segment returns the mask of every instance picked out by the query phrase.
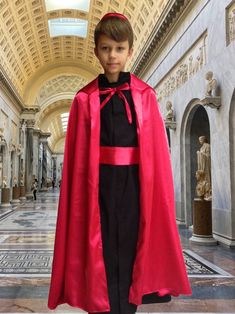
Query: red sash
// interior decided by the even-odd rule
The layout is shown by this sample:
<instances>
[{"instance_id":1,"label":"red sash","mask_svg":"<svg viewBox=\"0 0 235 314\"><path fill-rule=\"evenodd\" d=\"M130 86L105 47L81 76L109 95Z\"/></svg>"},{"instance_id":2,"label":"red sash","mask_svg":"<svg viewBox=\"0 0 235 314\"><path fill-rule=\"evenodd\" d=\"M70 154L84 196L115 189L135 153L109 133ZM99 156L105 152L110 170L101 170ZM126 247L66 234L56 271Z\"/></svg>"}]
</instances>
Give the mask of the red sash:
<instances>
[{"instance_id":1,"label":"red sash","mask_svg":"<svg viewBox=\"0 0 235 314\"><path fill-rule=\"evenodd\" d=\"M100 164L121 165L127 165L138 164L139 162L139 148L137 147L119 147L101 146L100 149Z\"/></svg>"}]
</instances>

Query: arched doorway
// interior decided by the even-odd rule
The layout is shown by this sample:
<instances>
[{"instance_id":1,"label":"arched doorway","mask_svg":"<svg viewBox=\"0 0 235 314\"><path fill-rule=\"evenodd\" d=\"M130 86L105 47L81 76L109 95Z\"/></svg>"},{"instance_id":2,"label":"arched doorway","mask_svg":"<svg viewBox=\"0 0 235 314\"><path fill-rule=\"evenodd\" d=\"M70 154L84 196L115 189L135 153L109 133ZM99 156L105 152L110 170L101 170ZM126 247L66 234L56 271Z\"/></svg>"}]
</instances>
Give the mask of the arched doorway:
<instances>
[{"instance_id":1,"label":"arched doorway","mask_svg":"<svg viewBox=\"0 0 235 314\"><path fill-rule=\"evenodd\" d=\"M7 183L7 187L9 185L8 170L8 162L9 162L7 157L8 155L8 148L6 142L2 142L0 146L0 158L1 174L1 178L0 187L4 186L3 185L3 181L5 181Z\"/></svg>"},{"instance_id":2,"label":"arched doorway","mask_svg":"<svg viewBox=\"0 0 235 314\"><path fill-rule=\"evenodd\" d=\"M199 102L198 100L194 100L188 105L183 118L182 124L181 139L181 155L182 159L181 171L182 193L182 205L184 209L185 220L186 226L192 225L192 208L193 200L195 196L196 182L195 174L197 169L197 151L200 150L200 146L198 138L201 136L205 136L210 144L210 128L209 119L206 111L204 107L198 104Z\"/></svg>"}]
</instances>

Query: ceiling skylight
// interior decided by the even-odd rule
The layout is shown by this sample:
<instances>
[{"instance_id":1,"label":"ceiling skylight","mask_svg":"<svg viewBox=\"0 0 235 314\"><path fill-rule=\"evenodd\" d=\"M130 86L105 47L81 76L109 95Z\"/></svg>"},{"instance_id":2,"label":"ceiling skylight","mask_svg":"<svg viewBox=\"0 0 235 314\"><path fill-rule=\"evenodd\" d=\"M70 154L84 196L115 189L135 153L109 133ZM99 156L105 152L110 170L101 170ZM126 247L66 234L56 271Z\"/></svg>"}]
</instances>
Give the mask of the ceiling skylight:
<instances>
[{"instance_id":1,"label":"ceiling skylight","mask_svg":"<svg viewBox=\"0 0 235 314\"><path fill-rule=\"evenodd\" d=\"M90 0L45 0L46 8L47 11L57 10L66 9L71 9L84 11L89 12Z\"/></svg>"},{"instance_id":2,"label":"ceiling skylight","mask_svg":"<svg viewBox=\"0 0 235 314\"><path fill-rule=\"evenodd\" d=\"M67 128L69 113L68 112L66 113L62 113L61 116L62 127L64 132L66 132Z\"/></svg>"},{"instance_id":3,"label":"ceiling skylight","mask_svg":"<svg viewBox=\"0 0 235 314\"><path fill-rule=\"evenodd\" d=\"M76 36L85 38L87 35L87 29L88 21L82 19L70 18L60 18L58 19L49 19L48 22L49 27L50 37L61 36Z\"/></svg>"}]
</instances>

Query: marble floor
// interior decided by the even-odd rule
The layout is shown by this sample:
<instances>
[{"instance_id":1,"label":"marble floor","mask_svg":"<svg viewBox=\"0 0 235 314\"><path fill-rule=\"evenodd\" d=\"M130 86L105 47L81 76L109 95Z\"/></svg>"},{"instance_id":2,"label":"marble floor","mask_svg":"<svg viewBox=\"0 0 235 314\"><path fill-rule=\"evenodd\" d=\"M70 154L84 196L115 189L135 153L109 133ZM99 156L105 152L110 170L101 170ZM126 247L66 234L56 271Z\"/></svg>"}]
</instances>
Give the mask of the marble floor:
<instances>
[{"instance_id":1,"label":"marble floor","mask_svg":"<svg viewBox=\"0 0 235 314\"><path fill-rule=\"evenodd\" d=\"M38 194L38 201L26 201L8 208L0 209L0 313L81 313L81 310L65 305L60 306L54 312L47 309L47 299L53 250L54 235L59 192L55 190ZM219 245L208 247L195 245L189 242L191 231L180 227L180 234L184 252L185 261L193 292L192 296L175 298L170 303L143 305L138 307L138 312L147 313L235 313L235 251Z\"/></svg>"}]
</instances>

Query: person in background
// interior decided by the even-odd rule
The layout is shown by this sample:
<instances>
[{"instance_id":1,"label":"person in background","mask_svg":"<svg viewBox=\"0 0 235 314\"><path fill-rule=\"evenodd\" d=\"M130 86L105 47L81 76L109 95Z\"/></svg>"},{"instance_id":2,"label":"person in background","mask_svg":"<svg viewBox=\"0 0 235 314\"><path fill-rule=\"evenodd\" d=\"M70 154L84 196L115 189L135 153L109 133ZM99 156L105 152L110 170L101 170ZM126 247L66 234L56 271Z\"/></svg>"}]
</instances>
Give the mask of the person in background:
<instances>
[{"instance_id":1,"label":"person in background","mask_svg":"<svg viewBox=\"0 0 235 314\"><path fill-rule=\"evenodd\" d=\"M34 198L35 201L37 199L36 196L38 186L38 182L36 178L35 178L32 184L32 190Z\"/></svg>"}]
</instances>

